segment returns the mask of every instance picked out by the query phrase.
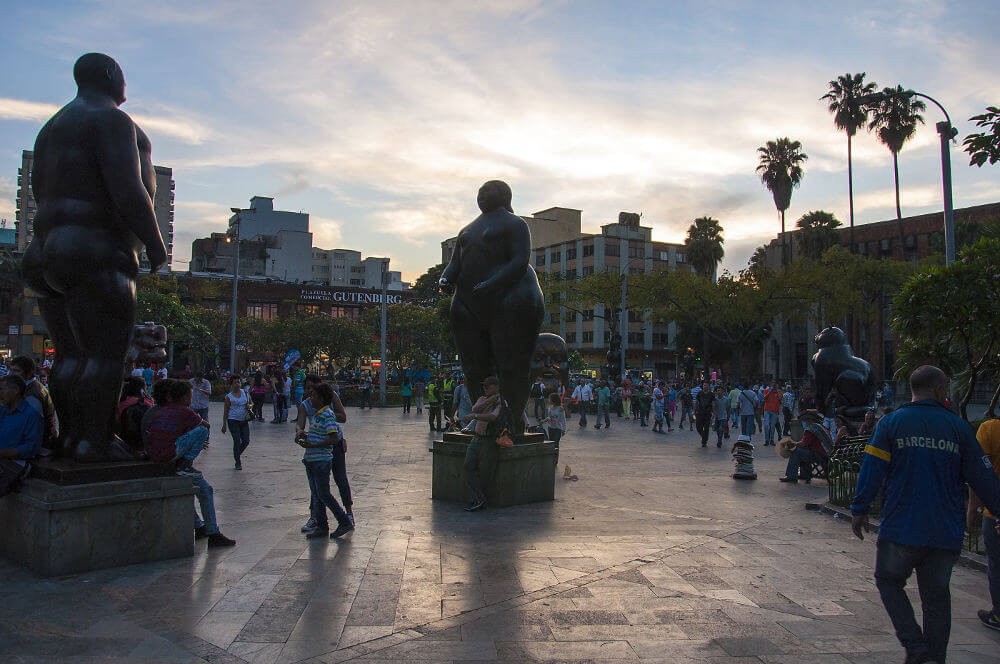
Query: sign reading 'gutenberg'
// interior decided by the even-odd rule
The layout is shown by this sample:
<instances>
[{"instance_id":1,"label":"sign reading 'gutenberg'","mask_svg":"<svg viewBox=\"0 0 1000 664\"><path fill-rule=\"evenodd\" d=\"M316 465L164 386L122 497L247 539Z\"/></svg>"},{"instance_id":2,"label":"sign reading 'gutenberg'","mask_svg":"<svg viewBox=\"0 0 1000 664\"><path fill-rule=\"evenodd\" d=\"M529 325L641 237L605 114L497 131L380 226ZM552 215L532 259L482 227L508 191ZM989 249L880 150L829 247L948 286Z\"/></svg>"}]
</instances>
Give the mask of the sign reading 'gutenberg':
<instances>
[{"instance_id":1,"label":"sign reading 'gutenberg'","mask_svg":"<svg viewBox=\"0 0 1000 664\"><path fill-rule=\"evenodd\" d=\"M319 289L301 289L300 294L300 300L318 302L328 302L362 304L382 304L382 294L378 292L346 291ZM399 304L403 302L402 294L386 294L386 304Z\"/></svg>"}]
</instances>

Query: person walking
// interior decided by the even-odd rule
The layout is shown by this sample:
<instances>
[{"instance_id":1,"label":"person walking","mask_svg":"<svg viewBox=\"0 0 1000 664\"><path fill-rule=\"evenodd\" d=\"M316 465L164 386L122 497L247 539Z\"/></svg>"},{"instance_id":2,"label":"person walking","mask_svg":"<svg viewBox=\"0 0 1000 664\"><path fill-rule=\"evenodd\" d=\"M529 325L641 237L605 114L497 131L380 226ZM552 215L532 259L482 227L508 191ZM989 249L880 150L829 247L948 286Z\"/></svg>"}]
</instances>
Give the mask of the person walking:
<instances>
[{"instance_id":1,"label":"person walking","mask_svg":"<svg viewBox=\"0 0 1000 664\"><path fill-rule=\"evenodd\" d=\"M340 494L343 507L351 524L356 525L352 508L353 504L350 486L346 473L346 437L341 426L340 446L332 447L332 464L331 471ZM307 433L316 412L312 399L314 388L324 382L317 374L308 374L304 381L304 398L297 410L296 423L296 437ZM347 423L347 414L340 398L337 386L331 385L332 390L330 406L338 424ZM317 527L316 512L325 508L311 491L310 502L310 517L301 530L304 534Z\"/></svg>"},{"instance_id":2,"label":"person walking","mask_svg":"<svg viewBox=\"0 0 1000 664\"><path fill-rule=\"evenodd\" d=\"M695 417L698 431L701 437L701 446L706 448L709 437L713 415L715 408L715 396L709 388L707 383L703 383L696 396L694 405Z\"/></svg>"},{"instance_id":3,"label":"person walking","mask_svg":"<svg viewBox=\"0 0 1000 664\"><path fill-rule=\"evenodd\" d=\"M662 381L657 381L652 393L653 417L653 425L651 431L655 433L665 434L663 429L666 401L666 397L663 390Z\"/></svg>"},{"instance_id":4,"label":"person walking","mask_svg":"<svg viewBox=\"0 0 1000 664\"><path fill-rule=\"evenodd\" d=\"M992 608L976 612L984 626L1000 632L1000 532L997 517L999 513L984 509L978 514L984 502L970 489L967 522L970 529L976 524L980 524L987 557L987 575ZM985 454L989 457L993 470L1000 476L1000 419L993 418L983 422L977 432L977 438Z\"/></svg>"},{"instance_id":5,"label":"person walking","mask_svg":"<svg viewBox=\"0 0 1000 664\"><path fill-rule=\"evenodd\" d=\"M537 377L535 381L531 386L529 395L533 401L534 409L533 417L540 423L545 416L545 403L544 384L541 377Z\"/></svg>"},{"instance_id":6,"label":"person walking","mask_svg":"<svg viewBox=\"0 0 1000 664\"><path fill-rule=\"evenodd\" d=\"M882 517L876 545L875 580L883 603L906 654L906 663L945 662L951 626L950 577L964 541L966 483L993 514L1000 513L1000 480L968 424L946 407L950 381L940 368L924 364L909 376L913 400L881 419L866 446L851 511L853 533L861 540L867 527L867 512L880 490L884 490ZM923 626L918 625L904 585L915 569L921 601Z\"/></svg>"},{"instance_id":7,"label":"person walking","mask_svg":"<svg viewBox=\"0 0 1000 664\"><path fill-rule=\"evenodd\" d=\"M597 395L597 414L596 418L595 429L599 430L601 427L601 421L603 416L604 428L610 428L610 416L609 416L611 396L611 392L606 381L602 380L598 384Z\"/></svg>"},{"instance_id":8,"label":"person walking","mask_svg":"<svg viewBox=\"0 0 1000 664\"><path fill-rule=\"evenodd\" d=\"M553 441L555 448L555 459L558 465L559 448L561 437L567 430L566 417L566 413L557 393L553 393L549 395L549 401L545 419L545 424L549 439Z\"/></svg>"},{"instance_id":9,"label":"person walking","mask_svg":"<svg viewBox=\"0 0 1000 664\"><path fill-rule=\"evenodd\" d=\"M426 383L422 378L418 378L415 382L414 387L414 395L417 409L417 413L422 415L426 389Z\"/></svg>"},{"instance_id":10,"label":"person walking","mask_svg":"<svg viewBox=\"0 0 1000 664\"><path fill-rule=\"evenodd\" d=\"M330 407L333 399L333 389L329 384L321 383L313 388L311 396L312 405L316 408L308 433L297 433L295 440L305 450L302 461L305 467L311 495L315 496L317 507L313 515L317 526L306 533L306 538L329 537L333 540L353 531L355 527L345 511L332 495L329 483L333 465L334 448L342 444L342 432L335 414ZM338 523L338 527L333 533L329 533L327 509L332 512Z\"/></svg>"},{"instance_id":11,"label":"person walking","mask_svg":"<svg viewBox=\"0 0 1000 664\"><path fill-rule=\"evenodd\" d=\"M583 380L574 390L573 397L578 406L580 416L579 423L579 427L584 428L587 426L587 412L594 398L593 389L588 381Z\"/></svg>"},{"instance_id":12,"label":"person walking","mask_svg":"<svg viewBox=\"0 0 1000 664\"><path fill-rule=\"evenodd\" d=\"M204 376L203 372L199 370L192 379L189 380L192 390L191 404L190 407L202 420L209 421L209 408L211 392L211 384Z\"/></svg>"},{"instance_id":13,"label":"person walking","mask_svg":"<svg viewBox=\"0 0 1000 664\"><path fill-rule=\"evenodd\" d=\"M781 410L783 421L782 431L781 435L786 437L790 435L790 425L794 416L795 396L791 384L786 384L781 399Z\"/></svg>"},{"instance_id":14,"label":"person walking","mask_svg":"<svg viewBox=\"0 0 1000 664\"><path fill-rule=\"evenodd\" d=\"M407 414L411 412L411 404L413 393L413 387L409 378L404 377L401 387L401 395L402 399L403 413Z\"/></svg>"},{"instance_id":15,"label":"person walking","mask_svg":"<svg viewBox=\"0 0 1000 664\"><path fill-rule=\"evenodd\" d=\"M714 426L717 436L717 447L721 449L723 438L729 436L730 404L730 398L724 391L722 385L715 387L714 414Z\"/></svg>"},{"instance_id":16,"label":"person walking","mask_svg":"<svg viewBox=\"0 0 1000 664\"><path fill-rule=\"evenodd\" d=\"M292 380L289 374L282 372L282 402L280 422L284 423L288 421L289 411L291 399L292 385Z\"/></svg>"},{"instance_id":17,"label":"person walking","mask_svg":"<svg viewBox=\"0 0 1000 664\"><path fill-rule=\"evenodd\" d=\"M733 385L731 390L729 391L728 396L730 400L730 420L731 426L735 428L739 423L739 398L741 391L738 385Z\"/></svg>"},{"instance_id":18,"label":"person walking","mask_svg":"<svg viewBox=\"0 0 1000 664\"><path fill-rule=\"evenodd\" d=\"M689 430L694 430L693 398L689 388L685 385L678 394L678 398L681 404L681 415L679 421L679 428L682 429L686 418L689 424Z\"/></svg>"},{"instance_id":19,"label":"person walking","mask_svg":"<svg viewBox=\"0 0 1000 664\"><path fill-rule=\"evenodd\" d=\"M263 421L263 407L266 400L268 389L264 382L262 375L259 372L255 375L252 387L250 389L250 393L253 405L253 413L257 421Z\"/></svg>"},{"instance_id":20,"label":"person walking","mask_svg":"<svg viewBox=\"0 0 1000 664\"><path fill-rule=\"evenodd\" d=\"M779 388L777 381L773 381L770 387L765 390L762 406L765 441L764 446L773 446L775 443L775 435L776 431L779 427L779 415L783 394Z\"/></svg>"},{"instance_id":21,"label":"person walking","mask_svg":"<svg viewBox=\"0 0 1000 664\"><path fill-rule=\"evenodd\" d=\"M757 396L753 390L745 389L741 384L738 402L738 406L740 421L740 434L748 436L752 436L754 432L754 421L757 404Z\"/></svg>"},{"instance_id":22,"label":"person walking","mask_svg":"<svg viewBox=\"0 0 1000 664\"><path fill-rule=\"evenodd\" d=\"M428 385L427 392L428 420L431 433L442 431L441 393L442 387L439 378L437 382L432 382Z\"/></svg>"},{"instance_id":23,"label":"person walking","mask_svg":"<svg viewBox=\"0 0 1000 664\"><path fill-rule=\"evenodd\" d=\"M233 453L236 470L242 470L241 456L250 443L250 431L249 422L252 417L252 408L249 393L243 388L240 376L234 375L229 378L230 391L224 396L222 435L229 431L233 440Z\"/></svg>"},{"instance_id":24,"label":"person walking","mask_svg":"<svg viewBox=\"0 0 1000 664\"><path fill-rule=\"evenodd\" d=\"M633 386L631 379L626 379L622 387L622 397L623 417L626 419L631 419L632 415L632 408Z\"/></svg>"},{"instance_id":25,"label":"person walking","mask_svg":"<svg viewBox=\"0 0 1000 664\"><path fill-rule=\"evenodd\" d=\"M360 409L371 408L371 401L373 386L368 374L365 375L360 385L360 394L361 400Z\"/></svg>"}]
</instances>

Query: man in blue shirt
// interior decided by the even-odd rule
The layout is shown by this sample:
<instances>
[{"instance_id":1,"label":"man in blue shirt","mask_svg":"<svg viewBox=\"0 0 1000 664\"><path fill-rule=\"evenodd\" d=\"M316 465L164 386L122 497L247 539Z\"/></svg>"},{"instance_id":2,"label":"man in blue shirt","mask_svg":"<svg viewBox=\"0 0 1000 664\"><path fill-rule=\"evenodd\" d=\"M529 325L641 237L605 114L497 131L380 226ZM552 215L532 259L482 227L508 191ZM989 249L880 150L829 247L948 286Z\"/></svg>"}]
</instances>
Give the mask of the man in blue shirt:
<instances>
[{"instance_id":1,"label":"man in blue shirt","mask_svg":"<svg viewBox=\"0 0 1000 664\"><path fill-rule=\"evenodd\" d=\"M26 461L34 458L41 448L43 432L43 417L36 409L29 406L25 399L26 383L21 377L10 374L0 379L0 458L12 459L19 465L24 466Z\"/></svg>"},{"instance_id":2,"label":"man in blue shirt","mask_svg":"<svg viewBox=\"0 0 1000 664\"><path fill-rule=\"evenodd\" d=\"M905 664L944 663L951 627L950 577L962 545L965 523L965 488L966 482L992 512L1000 508L1000 483L969 425L943 405L948 395L949 379L939 368L927 365L915 370L909 379L913 400L881 419L866 447L852 509L854 534L862 540L869 507L884 483L883 513L877 544L875 580L884 605L907 655ZM904 590L906 582L915 569L923 612L923 629L916 622L912 606Z\"/></svg>"}]
</instances>

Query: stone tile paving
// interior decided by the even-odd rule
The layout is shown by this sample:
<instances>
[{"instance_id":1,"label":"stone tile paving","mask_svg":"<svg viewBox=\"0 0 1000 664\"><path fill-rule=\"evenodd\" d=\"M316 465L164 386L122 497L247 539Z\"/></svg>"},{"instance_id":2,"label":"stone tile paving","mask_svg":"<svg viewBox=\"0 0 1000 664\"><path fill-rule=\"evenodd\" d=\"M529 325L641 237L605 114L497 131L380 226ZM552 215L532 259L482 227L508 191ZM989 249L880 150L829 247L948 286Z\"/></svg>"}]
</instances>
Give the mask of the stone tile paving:
<instances>
[{"instance_id":1,"label":"stone tile paving","mask_svg":"<svg viewBox=\"0 0 1000 664\"><path fill-rule=\"evenodd\" d=\"M45 580L0 561L0 662L15 664L121 662L269 664L359 662L648 662L859 663L903 661L872 580L873 541L855 541L845 523L803 509L804 503L824 501L826 484L788 486L777 483L784 465L771 448L758 449L757 483L733 482L728 451L701 447L690 430L659 437L631 422L616 420L609 431L573 430L564 438L560 461L571 465L580 482L557 481L556 502L466 514L460 506L430 501L430 437L423 419L394 410L349 410L348 455L359 528L342 542L306 541L299 530L307 515L308 495L299 450L291 441L292 425L255 424L242 472L233 470L228 439L213 432L213 446L198 463L213 484L222 530L240 541L235 549L207 551L200 541L193 558ZM1000 662L1000 636L979 626L974 612L988 604L984 573L957 567L953 580L954 622L949 662Z\"/></svg>"}]
</instances>

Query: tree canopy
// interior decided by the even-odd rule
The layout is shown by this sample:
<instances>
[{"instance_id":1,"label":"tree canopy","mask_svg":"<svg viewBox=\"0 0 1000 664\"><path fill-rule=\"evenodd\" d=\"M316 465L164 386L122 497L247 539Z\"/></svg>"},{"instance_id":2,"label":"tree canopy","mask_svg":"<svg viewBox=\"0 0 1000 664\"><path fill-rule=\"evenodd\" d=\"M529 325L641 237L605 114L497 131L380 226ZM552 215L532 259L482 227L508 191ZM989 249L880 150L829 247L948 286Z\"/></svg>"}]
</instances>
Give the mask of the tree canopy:
<instances>
[{"instance_id":1,"label":"tree canopy","mask_svg":"<svg viewBox=\"0 0 1000 664\"><path fill-rule=\"evenodd\" d=\"M1000 159L1000 107L994 106L989 106L984 113L971 117L970 121L975 122L976 126L984 129L984 131L968 135L963 141L964 149L970 156L970 166L982 167L988 161L990 165L996 164Z\"/></svg>"},{"instance_id":2,"label":"tree canopy","mask_svg":"<svg viewBox=\"0 0 1000 664\"><path fill-rule=\"evenodd\" d=\"M711 276L724 256L724 247L723 228L717 219L707 216L696 218L688 229L685 241L688 260L699 274L706 276Z\"/></svg>"},{"instance_id":3,"label":"tree canopy","mask_svg":"<svg viewBox=\"0 0 1000 664\"><path fill-rule=\"evenodd\" d=\"M819 210L808 212L797 220L799 252L804 256L815 260L820 258L827 249L840 243L840 234L837 229L843 224L829 212Z\"/></svg>"}]
</instances>

